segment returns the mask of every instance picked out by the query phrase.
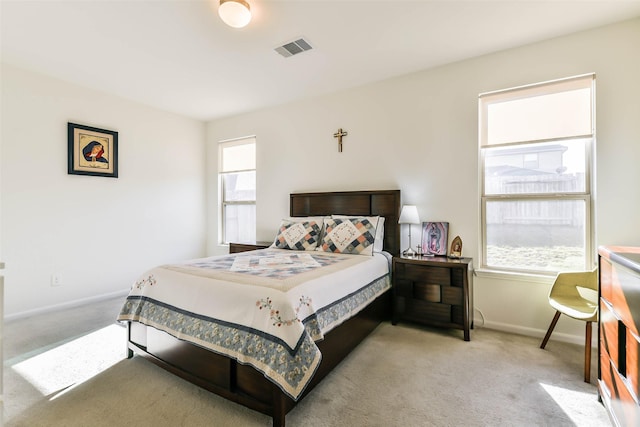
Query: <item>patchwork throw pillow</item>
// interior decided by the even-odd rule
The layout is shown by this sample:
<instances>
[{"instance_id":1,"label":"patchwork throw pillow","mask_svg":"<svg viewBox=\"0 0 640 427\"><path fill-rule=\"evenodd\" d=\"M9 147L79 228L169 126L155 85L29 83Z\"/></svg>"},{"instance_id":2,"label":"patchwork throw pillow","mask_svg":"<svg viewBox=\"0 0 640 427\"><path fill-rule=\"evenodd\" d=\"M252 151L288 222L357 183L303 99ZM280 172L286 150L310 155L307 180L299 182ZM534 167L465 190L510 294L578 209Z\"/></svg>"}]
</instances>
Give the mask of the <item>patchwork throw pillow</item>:
<instances>
[{"instance_id":1,"label":"patchwork throw pillow","mask_svg":"<svg viewBox=\"0 0 640 427\"><path fill-rule=\"evenodd\" d=\"M308 251L315 250L318 244L321 230L321 225L314 221L304 221L300 222L296 221L282 220L278 233L271 247L281 249L297 250Z\"/></svg>"},{"instance_id":2,"label":"patchwork throw pillow","mask_svg":"<svg viewBox=\"0 0 640 427\"><path fill-rule=\"evenodd\" d=\"M382 252L384 243L384 227L385 217L379 216L372 216L362 217L342 215L332 215L332 218L337 219L358 219L365 218L371 222L376 228L375 241L374 245L373 252Z\"/></svg>"},{"instance_id":3,"label":"patchwork throw pillow","mask_svg":"<svg viewBox=\"0 0 640 427\"><path fill-rule=\"evenodd\" d=\"M318 250L329 252L350 254L373 255L373 246L375 241L376 229L375 225L367 218L346 218L342 219L334 218L327 218L324 222L324 236L321 244Z\"/></svg>"}]
</instances>

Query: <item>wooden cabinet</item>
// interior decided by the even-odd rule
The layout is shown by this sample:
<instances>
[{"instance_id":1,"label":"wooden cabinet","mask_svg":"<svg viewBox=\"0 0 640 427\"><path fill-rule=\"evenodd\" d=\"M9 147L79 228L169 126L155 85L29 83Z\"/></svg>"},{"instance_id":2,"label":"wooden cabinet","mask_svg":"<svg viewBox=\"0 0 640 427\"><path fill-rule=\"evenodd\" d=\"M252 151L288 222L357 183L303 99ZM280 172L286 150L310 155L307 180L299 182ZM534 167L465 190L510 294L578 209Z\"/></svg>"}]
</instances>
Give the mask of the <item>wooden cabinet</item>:
<instances>
[{"instance_id":1,"label":"wooden cabinet","mask_svg":"<svg viewBox=\"0 0 640 427\"><path fill-rule=\"evenodd\" d=\"M614 426L640 426L640 409L638 396L640 395L639 373L640 323L640 247L620 247L608 246L599 248L599 362L598 389L600 397L608 411Z\"/></svg>"},{"instance_id":2,"label":"wooden cabinet","mask_svg":"<svg viewBox=\"0 0 640 427\"><path fill-rule=\"evenodd\" d=\"M407 320L429 325L451 328L463 329L465 342L470 340L470 330L473 326L473 301L472 258L450 259L443 257L419 257L413 258L393 257L393 312L392 323L396 324L399 320Z\"/></svg>"},{"instance_id":3,"label":"wooden cabinet","mask_svg":"<svg viewBox=\"0 0 640 427\"><path fill-rule=\"evenodd\" d=\"M273 242L255 242L251 243L229 243L229 253L235 253L268 248Z\"/></svg>"}]
</instances>

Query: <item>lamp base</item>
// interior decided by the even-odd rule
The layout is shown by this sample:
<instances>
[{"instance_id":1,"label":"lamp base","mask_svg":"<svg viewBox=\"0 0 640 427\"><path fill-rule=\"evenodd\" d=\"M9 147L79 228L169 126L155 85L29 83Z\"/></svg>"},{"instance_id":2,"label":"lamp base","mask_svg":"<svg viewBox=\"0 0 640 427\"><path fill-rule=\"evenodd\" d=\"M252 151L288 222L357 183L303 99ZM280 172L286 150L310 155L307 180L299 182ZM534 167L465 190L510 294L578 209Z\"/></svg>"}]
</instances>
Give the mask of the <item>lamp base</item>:
<instances>
[{"instance_id":1,"label":"lamp base","mask_svg":"<svg viewBox=\"0 0 640 427\"><path fill-rule=\"evenodd\" d=\"M414 257L416 256L416 252L409 247L404 251L402 253L403 256L408 257Z\"/></svg>"}]
</instances>

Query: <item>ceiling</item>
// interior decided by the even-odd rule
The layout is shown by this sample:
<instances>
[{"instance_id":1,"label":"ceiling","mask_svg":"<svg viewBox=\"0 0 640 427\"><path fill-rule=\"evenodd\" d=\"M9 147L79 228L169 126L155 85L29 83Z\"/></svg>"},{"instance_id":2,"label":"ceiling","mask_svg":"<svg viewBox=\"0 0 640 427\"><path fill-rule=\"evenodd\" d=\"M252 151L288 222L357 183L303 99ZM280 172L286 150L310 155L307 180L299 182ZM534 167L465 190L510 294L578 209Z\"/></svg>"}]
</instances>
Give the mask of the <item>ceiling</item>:
<instances>
[{"instance_id":1,"label":"ceiling","mask_svg":"<svg viewBox=\"0 0 640 427\"><path fill-rule=\"evenodd\" d=\"M523 0L422 0L351 0L249 0L253 14L252 22L243 29L228 28L217 16L217 1L157 0L78 0L68 1L0 0L2 61L169 111L201 120L209 120L332 92L590 28L640 16L640 1L614 0L527 1ZM273 49L302 36L313 46L311 50L286 59Z\"/></svg>"}]
</instances>

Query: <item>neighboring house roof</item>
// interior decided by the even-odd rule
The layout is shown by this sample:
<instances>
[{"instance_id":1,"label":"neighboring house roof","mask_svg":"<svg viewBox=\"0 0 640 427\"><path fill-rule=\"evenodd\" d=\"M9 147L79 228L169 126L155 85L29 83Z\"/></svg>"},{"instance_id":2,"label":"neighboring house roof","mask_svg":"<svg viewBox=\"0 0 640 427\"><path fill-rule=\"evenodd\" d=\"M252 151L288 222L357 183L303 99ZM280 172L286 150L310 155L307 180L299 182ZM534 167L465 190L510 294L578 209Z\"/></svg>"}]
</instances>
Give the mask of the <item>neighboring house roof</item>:
<instances>
[{"instance_id":1,"label":"neighboring house roof","mask_svg":"<svg viewBox=\"0 0 640 427\"><path fill-rule=\"evenodd\" d=\"M493 176L523 176L546 175L555 175L554 173L531 169L512 166L506 165L502 165L498 166L486 167L486 175Z\"/></svg>"}]
</instances>

